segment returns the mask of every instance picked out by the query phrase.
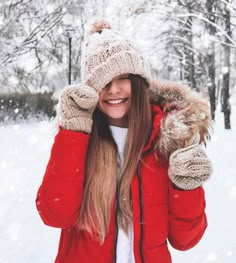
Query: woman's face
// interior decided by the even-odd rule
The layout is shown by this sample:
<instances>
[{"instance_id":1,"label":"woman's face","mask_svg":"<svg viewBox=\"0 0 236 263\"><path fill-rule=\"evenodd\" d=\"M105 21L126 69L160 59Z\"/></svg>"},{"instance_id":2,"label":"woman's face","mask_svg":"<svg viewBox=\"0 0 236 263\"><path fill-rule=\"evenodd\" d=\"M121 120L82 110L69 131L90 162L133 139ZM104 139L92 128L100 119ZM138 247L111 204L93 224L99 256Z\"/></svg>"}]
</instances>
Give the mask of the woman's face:
<instances>
[{"instance_id":1,"label":"woman's face","mask_svg":"<svg viewBox=\"0 0 236 263\"><path fill-rule=\"evenodd\" d=\"M100 92L99 96L98 107L103 113L107 115L108 121L110 125L122 127L128 127L128 118L127 114L130 108L131 102L131 82L129 78L129 74L122 74L112 79L112 81Z\"/></svg>"}]
</instances>

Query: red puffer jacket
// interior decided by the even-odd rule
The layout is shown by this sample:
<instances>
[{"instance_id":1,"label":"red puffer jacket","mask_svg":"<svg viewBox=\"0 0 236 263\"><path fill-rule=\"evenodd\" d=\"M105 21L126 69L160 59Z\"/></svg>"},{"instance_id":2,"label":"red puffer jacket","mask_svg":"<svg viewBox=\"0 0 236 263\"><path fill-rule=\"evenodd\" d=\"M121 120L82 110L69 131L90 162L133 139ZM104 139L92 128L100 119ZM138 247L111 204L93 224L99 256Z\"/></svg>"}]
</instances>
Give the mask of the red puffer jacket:
<instances>
[{"instance_id":1,"label":"red puffer jacket","mask_svg":"<svg viewBox=\"0 0 236 263\"><path fill-rule=\"evenodd\" d=\"M155 115L153 122L153 128L148 145L144 148L144 157L138 168L136 173L133 178L131 188L133 215L134 241L134 253L136 263L171 263L171 257L167 245L167 239L174 248L181 250L186 250L196 245L201 238L207 226L206 216L204 212L205 206L204 191L201 187L194 190L184 191L179 191L174 189L168 177L167 168L156 161L151 146L154 137L158 130L162 114L161 110L156 106L153 108ZM79 213L81 201L83 194L84 170L87 148L89 140L89 135L83 133L60 129L55 138L54 144L52 148L51 155L42 184L39 188L36 203L40 215L45 224L54 227L62 228L58 254L55 262L60 263L89 263L93 262L102 263L115 263L116 237L117 229L115 217L115 204L113 207L109 232L103 245L93 240L88 233L78 233L74 225Z\"/></svg>"}]
</instances>

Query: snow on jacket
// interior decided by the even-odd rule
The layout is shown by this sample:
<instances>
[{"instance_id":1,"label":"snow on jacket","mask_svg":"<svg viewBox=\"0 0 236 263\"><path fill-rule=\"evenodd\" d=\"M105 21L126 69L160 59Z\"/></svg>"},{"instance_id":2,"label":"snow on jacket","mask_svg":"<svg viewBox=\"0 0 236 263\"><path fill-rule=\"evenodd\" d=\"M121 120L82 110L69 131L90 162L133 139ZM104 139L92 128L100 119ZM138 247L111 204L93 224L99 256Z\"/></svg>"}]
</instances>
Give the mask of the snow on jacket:
<instances>
[{"instance_id":1,"label":"snow on jacket","mask_svg":"<svg viewBox=\"0 0 236 263\"><path fill-rule=\"evenodd\" d=\"M174 189L168 175L168 166L162 162L156 160L153 151L153 140L161 127L161 132L165 134L165 125L163 125L163 112L158 105L153 105L153 118L152 131L148 142L143 151L142 162L140 162L136 173L133 177L131 184L131 193L133 214L134 242L133 246L136 263L172 263L168 247L169 242L176 250L186 250L191 248L199 242L207 226L205 210L204 188L200 187L190 191L181 191ZM113 206L109 230L105 242L101 245L86 232L78 232L75 225L80 209L83 193L86 154L90 135L79 132L59 129L52 147L51 154L42 183L38 191L36 202L37 208L42 219L45 224L53 227L62 228L56 263L75 263L79 262L86 263L94 262L101 263L115 263L116 239L117 231L115 201ZM206 115L207 120L201 117L202 121L198 123L199 131L202 136L207 135L207 130L210 123L210 116ZM169 103L173 103L178 92L182 92L182 87L176 89L176 93L171 100L165 99ZM188 107L188 99L182 97L184 104ZM155 101L158 101L159 97L154 89ZM165 143L164 152L169 149ZM165 141L161 134L160 139Z\"/></svg>"}]
</instances>

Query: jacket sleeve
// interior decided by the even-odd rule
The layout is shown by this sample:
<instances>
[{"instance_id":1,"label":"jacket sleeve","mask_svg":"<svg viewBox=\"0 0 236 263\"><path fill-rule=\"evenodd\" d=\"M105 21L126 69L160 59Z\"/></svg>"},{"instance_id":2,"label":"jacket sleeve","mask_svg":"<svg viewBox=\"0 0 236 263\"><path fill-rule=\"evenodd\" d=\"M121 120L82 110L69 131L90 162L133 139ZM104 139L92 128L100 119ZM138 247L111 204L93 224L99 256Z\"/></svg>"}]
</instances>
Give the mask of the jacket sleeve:
<instances>
[{"instance_id":1,"label":"jacket sleeve","mask_svg":"<svg viewBox=\"0 0 236 263\"><path fill-rule=\"evenodd\" d=\"M85 165L87 149L90 135L78 132L60 129L55 137L54 143L51 150L51 154L42 183L37 193L36 204L39 214L45 224L53 227L64 228L69 228L75 223L78 217L81 202L83 194L83 188L85 169Z\"/></svg>"},{"instance_id":2,"label":"jacket sleeve","mask_svg":"<svg viewBox=\"0 0 236 263\"><path fill-rule=\"evenodd\" d=\"M187 250L195 246L199 242L203 235L206 229L207 225L207 221L205 211L205 203L204 190L201 186L193 190L182 191L174 189L170 180L169 182L169 232L168 239L173 248L180 250Z\"/></svg>"}]
</instances>

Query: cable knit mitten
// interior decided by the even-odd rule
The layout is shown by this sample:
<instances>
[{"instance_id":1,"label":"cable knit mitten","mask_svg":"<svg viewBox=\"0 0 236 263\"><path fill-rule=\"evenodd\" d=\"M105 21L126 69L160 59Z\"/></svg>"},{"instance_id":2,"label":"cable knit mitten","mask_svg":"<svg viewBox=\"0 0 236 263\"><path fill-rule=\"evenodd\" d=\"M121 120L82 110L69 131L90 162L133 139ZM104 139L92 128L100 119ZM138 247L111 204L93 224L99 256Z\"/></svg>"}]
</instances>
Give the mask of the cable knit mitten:
<instances>
[{"instance_id":1,"label":"cable knit mitten","mask_svg":"<svg viewBox=\"0 0 236 263\"><path fill-rule=\"evenodd\" d=\"M60 126L64 129L76 131L82 131L86 133L90 133L92 126L92 117L93 113L98 101L99 96L97 92L90 87L86 85L81 84L79 85L72 85L64 89L60 98L58 108L58 113L57 111Z\"/></svg>"},{"instance_id":2,"label":"cable knit mitten","mask_svg":"<svg viewBox=\"0 0 236 263\"><path fill-rule=\"evenodd\" d=\"M196 144L177 150L171 154L169 161L169 168L168 173L170 178L175 185L180 188L186 190L194 189L200 186L209 178L213 171L211 161L207 156L203 147L201 144Z\"/></svg>"}]
</instances>

